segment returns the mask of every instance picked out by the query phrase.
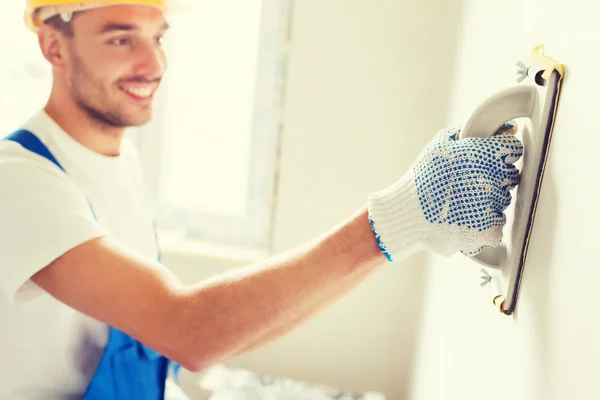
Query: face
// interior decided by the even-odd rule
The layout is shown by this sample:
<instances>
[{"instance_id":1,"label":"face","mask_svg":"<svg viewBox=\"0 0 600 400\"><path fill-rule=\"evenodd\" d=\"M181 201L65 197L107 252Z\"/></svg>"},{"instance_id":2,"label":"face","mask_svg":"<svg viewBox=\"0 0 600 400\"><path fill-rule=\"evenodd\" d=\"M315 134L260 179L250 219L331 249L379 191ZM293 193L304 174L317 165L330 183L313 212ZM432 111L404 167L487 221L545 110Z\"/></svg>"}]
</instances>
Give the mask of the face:
<instances>
[{"instance_id":1,"label":"face","mask_svg":"<svg viewBox=\"0 0 600 400\"><path fill-rule=\"evenodd\" d=\"M154 94L166 69L166 58L161 43L168 26L161 11L152 7L135 5L121 5L98 8L79 13L72 21L74 35L67 40L67 65L65 69L67 87L74 102L90 117L98 122L116 127L138 126L146 123L152 118L152 105Z\"/></svg>"}]
</instances>

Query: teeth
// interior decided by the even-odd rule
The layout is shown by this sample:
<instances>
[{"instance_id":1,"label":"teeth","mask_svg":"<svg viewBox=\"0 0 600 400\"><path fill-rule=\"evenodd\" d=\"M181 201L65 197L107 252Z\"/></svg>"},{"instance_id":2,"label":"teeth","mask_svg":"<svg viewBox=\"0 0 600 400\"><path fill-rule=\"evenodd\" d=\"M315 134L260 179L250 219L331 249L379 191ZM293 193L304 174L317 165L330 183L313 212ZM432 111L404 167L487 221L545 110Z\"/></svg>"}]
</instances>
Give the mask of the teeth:
<instances>
[{"instance_id":1,"label":"teeth","mask_svg":"<svg viewBox=\"0 0 600 400\"><path fill-rule=\"evenodd\" d=\"M141 98L149 97L152 93L152 88L130 88L124 87L123 89L127 92L132 94L138 97L143 97Z\"/></svg>"}]
</instances>

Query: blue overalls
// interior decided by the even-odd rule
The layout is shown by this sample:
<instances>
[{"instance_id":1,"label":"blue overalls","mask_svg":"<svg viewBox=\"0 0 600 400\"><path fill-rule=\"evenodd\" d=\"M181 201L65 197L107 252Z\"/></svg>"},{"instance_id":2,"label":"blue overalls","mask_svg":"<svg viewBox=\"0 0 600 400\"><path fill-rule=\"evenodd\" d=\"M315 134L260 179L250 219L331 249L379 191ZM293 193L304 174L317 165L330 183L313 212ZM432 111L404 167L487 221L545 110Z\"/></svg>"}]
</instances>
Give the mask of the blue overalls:
<instances>
[{"instance_id":1,"label":"blue overalls","mask_svg":"<svg viewBox=\"0 0 600 400\"><path fill-rule=\"evenodd\" d=\"M96 371L86 390L83 400L109 400L124 399L163 400L166 381L170 365L173 365L174 372L177 377L180 367L125 333L110 327L108 342ZM20 130L2 139L17 142L26 149L48 159L66 173L64 169L48 149L32 132Z\"/></svg>"}]
</instances>

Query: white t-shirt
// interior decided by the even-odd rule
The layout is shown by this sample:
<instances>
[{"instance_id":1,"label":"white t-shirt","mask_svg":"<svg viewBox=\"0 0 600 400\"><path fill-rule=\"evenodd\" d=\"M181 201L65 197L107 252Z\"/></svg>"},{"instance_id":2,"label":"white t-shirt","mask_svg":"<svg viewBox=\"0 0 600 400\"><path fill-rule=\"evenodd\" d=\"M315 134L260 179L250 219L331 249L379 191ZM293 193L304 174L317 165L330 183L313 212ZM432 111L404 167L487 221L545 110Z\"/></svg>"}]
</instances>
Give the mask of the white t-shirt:
<instances>
[{"instance_id":1,"label":"white t-shirt","mask_svg":"<svg viewBox=\"0 0 600 400\"><path fill-rule=\"evenodd\" d=\"M0 280L0 319L0 399L23 400L80 399L97 367L108 338L108 327L58 302L28 279L68 250L94 238L109 235L134 250L156 260L157 250L152 218L145 205L142 175L137 153L131 142L123 139L120 157L109 157L98 154L80 144L63 131L45 112L41 111L22 127L32 132L44 143L66 171L67 175L51 162L10 141L0 141ZM90 202L97 219L90 213Z\"/></svg>"}]
</instances>

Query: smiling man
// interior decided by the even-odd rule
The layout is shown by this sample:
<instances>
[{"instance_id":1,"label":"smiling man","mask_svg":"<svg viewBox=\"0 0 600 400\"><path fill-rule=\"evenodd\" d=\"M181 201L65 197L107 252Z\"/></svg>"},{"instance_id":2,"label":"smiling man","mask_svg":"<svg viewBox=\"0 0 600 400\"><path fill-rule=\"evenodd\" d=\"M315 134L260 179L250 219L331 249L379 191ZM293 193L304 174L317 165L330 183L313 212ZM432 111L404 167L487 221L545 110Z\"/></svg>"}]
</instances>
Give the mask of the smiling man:
<instances>
[{"instance_id":1,"label":"smiling man","mask_svg":"<svg viewBox=\"0 0 600 400\"><path fill-rule=\"evenodd\" d=\"M160 264L152 217L144 207L142 175L135 149L125 136L125 128L144 124L152 118L153 97L168 66L161 43L168 26L165 15L172 3L166 0L27 0L26 22L37 34L41 52L53 70L53 86L47 105L19 129L0 142L0 283L3 332L0 399L163 399L168 372L180 365L194 372L279 338L345 294L389 261L398 262L422 248L444 255L471 254L500 243L505 219L503 212L510 203L510 190L518 184L519 174L512 164L522 155L522 147L507 124L493 138L458 140L459 127L440 131L409 170L394 184L368 196L367 205L316 239L289 252L191 286L183 285L169 270Z\"/></svg>"},{"instance_id":2,"label":"smiling man","mask_svg":"<svg viewBox=\"0 0 600 400\"><path fill-rule=\"evenodd\" d=\"M124 128L146 124L152 118L152 101L166 68L166 57L160 44L169 26L160 8L144 6L113 6L95 8L70 14L66 19L64 13L53 16L39 30L40 46L45 57L54 67L54 84L52 94L46 108L46 113L68 132L74 131L76 140L95 151L107 155L118 155ZM98 135L90 135L88 127L104 132ZM96 143L88 143L87 140L100 140Z\"/></svg>"}]
</instances>

